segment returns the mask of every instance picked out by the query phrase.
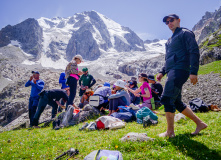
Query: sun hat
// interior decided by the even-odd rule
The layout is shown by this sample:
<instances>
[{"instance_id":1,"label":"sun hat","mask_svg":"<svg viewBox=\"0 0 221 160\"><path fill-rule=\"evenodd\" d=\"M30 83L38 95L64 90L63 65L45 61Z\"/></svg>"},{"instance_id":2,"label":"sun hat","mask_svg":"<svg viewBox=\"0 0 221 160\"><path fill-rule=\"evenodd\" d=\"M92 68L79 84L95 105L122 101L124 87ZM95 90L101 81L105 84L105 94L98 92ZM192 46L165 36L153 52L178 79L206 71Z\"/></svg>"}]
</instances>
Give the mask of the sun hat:
<instances>
[{"instance_id":1,"label":"sun hat","mask_svg":"<svg viewBox=\"0 0 221 160\"><path fill-rule=\"evenodd\" d=\"M175 14L169 14L169 15L164 17L163 20L163 22L166 22L167 18L170 18L168 17L172 18L179 19L179 16Z\"/></svg>"},{"instance_id":2,"label":"sun hat","mask_svg":"<svg viewBox=\"0 0 221 160\"><path fill-rule=\"evenodd\" d=\"M114 84L116 86L118 86L122 88L125 88L126 83L125 82L121 80L117 80Z\"/></svg>"},{"instance_id":3,"label":"sun hat","mask_svg":"<svg viewBox=\"0 0 221 160\"><path fill-rule=\"evenodd\" d=\"M76 58L80 59L80 60L82 63L83 59L81 55L75 55L73 59L77 59Z\"/></svg>"}]
</instances>

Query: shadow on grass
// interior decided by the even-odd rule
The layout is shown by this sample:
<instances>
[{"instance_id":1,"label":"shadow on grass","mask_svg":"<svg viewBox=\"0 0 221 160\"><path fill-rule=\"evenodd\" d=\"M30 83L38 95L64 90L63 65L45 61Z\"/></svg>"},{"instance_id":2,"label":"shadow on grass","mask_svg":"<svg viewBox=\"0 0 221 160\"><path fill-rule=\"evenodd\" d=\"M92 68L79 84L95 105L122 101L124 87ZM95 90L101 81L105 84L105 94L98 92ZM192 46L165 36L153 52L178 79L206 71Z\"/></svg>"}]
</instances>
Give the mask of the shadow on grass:
<instances>
[{"instance_id":1,"label":"shadow on grass","mask_svg":"<svg viewBox=\"0 0 221 160\"><path fill-rule=\"evenodd\" d=\"M170 138L169 141L170 142L180 151L185 155L190 157L194 159L196 159L205 160L203 159L212 160L210 159L217 160L215 159L219 160L221 159L221 155L220 151L209 149L206 145L202 144L204 143L198 142L197 141L190 139L195 136L192 135L187 133L186 134L182 134L178 135L173 138Z\"/></svg>"}]
</instances>

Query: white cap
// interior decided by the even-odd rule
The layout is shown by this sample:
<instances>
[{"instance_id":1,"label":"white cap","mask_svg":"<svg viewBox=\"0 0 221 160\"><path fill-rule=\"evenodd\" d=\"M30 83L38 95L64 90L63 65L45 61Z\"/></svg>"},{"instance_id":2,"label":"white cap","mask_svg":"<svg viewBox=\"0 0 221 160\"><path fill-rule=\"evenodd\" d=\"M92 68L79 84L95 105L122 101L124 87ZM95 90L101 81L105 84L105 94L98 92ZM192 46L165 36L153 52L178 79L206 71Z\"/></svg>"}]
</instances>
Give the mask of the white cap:
<instances>
[{"instance_id":1,"label":"white cap","mask_svg":"<svg viewBox=\"0 0 221 160\"><path fill-rule=\"evenodd\" d=\"M114 84L116 86L118 86L122 88L125 88L126 83L125 82L121 80L117 80Z\"/></svg>"},{"instance_id":2,"label":"white cap","mask_svg":"<svg viewBox=\"0 0 221 160\"><path fill-rule=\"evenodd\" d=\"M77 58L80 59L81 62L83 62L83 59L81 55L75 55L73 59Z\"/></svg>"}]
</instances>

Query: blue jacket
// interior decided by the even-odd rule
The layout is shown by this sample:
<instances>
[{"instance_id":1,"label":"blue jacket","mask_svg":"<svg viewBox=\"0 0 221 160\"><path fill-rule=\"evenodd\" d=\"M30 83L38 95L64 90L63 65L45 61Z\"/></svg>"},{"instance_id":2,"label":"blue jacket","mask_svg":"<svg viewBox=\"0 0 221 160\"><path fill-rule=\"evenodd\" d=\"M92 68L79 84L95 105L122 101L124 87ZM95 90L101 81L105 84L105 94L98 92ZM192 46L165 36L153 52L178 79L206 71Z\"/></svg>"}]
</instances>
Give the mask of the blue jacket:
<instances>
[{"instance_id":1,"label":"blue jacket","mask_svg":"<svg viewBox=\"0 0 221 160\"><path fill-rule=\"evenodd\" d=\"M128 107L130 104L130 99L129 95L125 90L121 89L122 90L119 90L115 93L117 94L113 94L107 98L110 99L121 98L126 104Z\"/></svg>"},{"instance_id":2,"label":"blue jacket","mask_svg":"<svg viewBox=\"0 0 221 160\"><path fill-rule=\"evenodd\" d=\"M32 79L30 82L30 80L26 82L25 87L27 87L32 86L31 90L30 97L39 97L39 95L38 95L42 90L44 87L44 81L40 79L38 80L36 80L36 84L35 85Z\"/></svg>"},{"instance_id":3,"label":"blue jacket","mask_svg":"<svg viewBox=\"0 0 221 160\"><path fill-rule=\"evenodd\" d=\"M61 89L63 89L68 87L70 87L65 84L66 83L65 74L63 71L60 75L59 79L59 83L62 84Z\"/></svg>"},{"instance_id":4,"label":"blue jacket","mask_svg":"<svg viewBox=\"0 0 221 160\"><path fill-rule=\"evenodd\" d=\"M197 75L197 74L199 67L199 57L200 57L199 53L199 49L197 43L195 39L195 36L193 32L185 28L181 28L177 27L171 38L169 38L166 44L166 50L165 61L166 61L164 66L160 72L164 75L170 71L172 69L180 69L185 70L190 72L190 74Z\"/></svg>"}]
</instances>

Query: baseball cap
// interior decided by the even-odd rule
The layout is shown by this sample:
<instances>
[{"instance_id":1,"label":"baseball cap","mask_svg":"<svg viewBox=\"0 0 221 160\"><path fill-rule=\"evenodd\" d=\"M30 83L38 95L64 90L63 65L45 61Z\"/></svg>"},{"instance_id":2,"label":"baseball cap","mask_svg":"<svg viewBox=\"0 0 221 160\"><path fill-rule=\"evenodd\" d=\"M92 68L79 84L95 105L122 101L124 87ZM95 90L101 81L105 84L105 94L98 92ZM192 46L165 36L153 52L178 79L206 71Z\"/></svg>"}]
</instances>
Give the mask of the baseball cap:
<instances>
[{"instance_id":1,"label":"baseball cap","mask_svg":"<svg viewBox=\"0 0 221 160\"><path fill-rule=\"evenodd\" d=\"M39 72L37 71L33 71L30 73L35 74L39 74Z\"/></svg>"},{"instance_id":2,"label":"baseball cap","mask_svg":"<svg viewBox=\"0 0 221 160\"><path fill-rule=\"evenodd\" d=\"M81 70L84 72L88 71L88 68L86 67Z\"/></svg>"},{"instance_id":3,"label":"baseball cap","mask_svg":"<svg viewBox=\"0 0 221 160\"><path fill-rule=\"evenodd\" d=\"M163 22L166 22L167 18L170 18L168 17L172 18L179 19L179 16L175 14L169 14L169 15L164 17L163 20Z\"/></svg>"},{"instance_id":4,"label":"baseball cap","mask_svg":"<svg viewBox=\"0 0 221 160\"><path fill-rule=\"evenodd\" d=\"M148 75L148 79L151 80L155 81L154 75Z\"/></svg>"}]
</instances>

